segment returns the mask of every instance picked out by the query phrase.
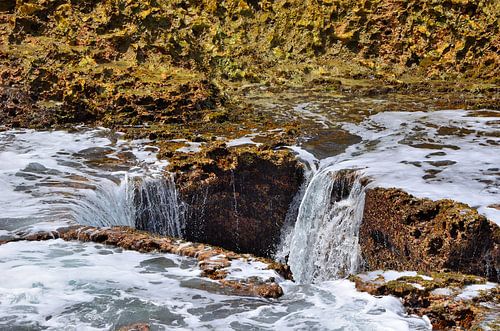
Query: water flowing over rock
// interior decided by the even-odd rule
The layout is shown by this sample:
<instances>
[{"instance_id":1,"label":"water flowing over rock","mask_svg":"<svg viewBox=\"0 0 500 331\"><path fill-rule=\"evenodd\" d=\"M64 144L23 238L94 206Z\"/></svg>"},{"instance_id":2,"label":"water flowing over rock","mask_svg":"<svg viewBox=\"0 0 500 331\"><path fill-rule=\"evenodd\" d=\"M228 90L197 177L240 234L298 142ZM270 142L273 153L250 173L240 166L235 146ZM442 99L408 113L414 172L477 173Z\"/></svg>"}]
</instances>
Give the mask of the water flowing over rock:
<instances>
[{"instance_id":1,"label":"water flowing over rock","mask_svg":"<svg viewBox=\"0 0 500 331\"><path fill-rule=\"evenodd\" d=\"M277 298L283 295L283 290L277 282L283 280L279 275L288 276L282 272L286 271L286 267L271 260L257 257L246 254L242 255L216 247L198 243L187 242L181 239L164 236L159 236L127 227L118 226L103 228L88 226L74 225L72 226L24 233L18 232L9 238L0 239L0 245L18 241L42 241L56 239L71 241L77 240L85 242L92 242L116 246L128 250L133 250L145 253L152 252L171 253L197 259L201 277L205 277L219 282L221 289L229 290L225 294L263 297L270 298ZM245 275L241 269L256 269L254 274Z\"/></svg>"},{"instance_id":2,"label":"water flowing over rock","mask_svg":"<svg viewBox=\"0 0 500 331\"><path fill-rule=\"evenodd\" d=\"M167 175L165 178L145 178L139 181L135 188L134 200L135 212L135 225L137 229L149 231L149 232L177 237L182 237L184 229L184 217L185 205L180 199L172 176Z\"/></svg>"},{"instance_id":3,"label":"water flowing over rock","mask_svg":"<svg viewBox=\"0 0 500 331\"><path fill-rule=\"evenodd\" d=\"M73 201L73 210L77 223L85 225L104 227L123 225L128 226L158 234L179 237L183 237L184 221L184 203L179 199L173 176L168 175L162 176L130 176L126 175L117 186L113 181L106 180L99 184L95 190L87 190L84 196Z\"/></svg>"},{"instance_id":4,"label":"water flowing over rock","mask_svg":"<svg viewBox=\"0 0 500 331\"><path fill-rule=\"evenodd\" d=\"M133 179L126 175L118 185L113 181L105 179L98 183L95 190L86 190L83 196L78 196L72 200L72 209L75 220L79 224L89 225L103 227L117 225L134 226L134 207L132 203L134 198Z\"/></svg>"},{"instance_id":5,"label":"water flowing over rock","mask_svg":"<svg viewBox=\"0 0 500 331\"><path fill-rule=\"evenodd\" d=\"M345 276L356 271L360 263L360 254L358 246L358 232L361 222L364 203L364 187L360 174L354 171L342 171L334 172L328 167L316 173L309 184L300 205L297 219L289 245L289 255L288 262L294 275L294 279L302 283L328 280Z\"/></svg>"}]
</instances>

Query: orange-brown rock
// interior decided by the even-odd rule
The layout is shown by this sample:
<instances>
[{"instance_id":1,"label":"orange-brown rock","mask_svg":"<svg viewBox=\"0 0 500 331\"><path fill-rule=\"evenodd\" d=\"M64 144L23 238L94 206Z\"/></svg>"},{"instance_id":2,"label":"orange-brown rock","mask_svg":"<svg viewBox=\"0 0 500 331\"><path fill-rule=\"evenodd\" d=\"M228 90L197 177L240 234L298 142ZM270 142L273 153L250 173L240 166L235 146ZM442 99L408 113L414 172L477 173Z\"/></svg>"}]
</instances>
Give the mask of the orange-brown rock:
<instances>
[{"instance_id":1,"label":"orange-brown rock","mask_svg":"<svg viewBox=\"0 0 500 331\"><path fill-rule=\"evenodd\" d=\"M483 293L471 299L461 299L457 297L463 290L465 286L472 284L484 284L486 280L480 277L455 273L431 273L432 278L428 276L424 278L420 276L411 277L405 276L386 282L382 276L372 280L363 279L362 275L349 277L355 283L357 289L375 295L390 295L400 298L408 313L421 316L426 315L430 320L434 330L481 330L484 323L498 315L498 304L500 299L498 286ZM448 290L449 294L442 294L432 291L438 288ZM492 321L492 330L499 326L498 321Z\"/></svg>"},{"instance_id":2,"label":"orange-brown rock","mask_svg":"<svg viewBox=\"0 0 500 331\"><path fill-rule=\"evenodd\" d=\"M367 191L365 201L364 216L360 231L360 244L367 270L382 269L409 270L427 271L448 270L483 276L495 282L500 281L500 228L473 209L466 205L449 200L434 201L427 199L418 199L400 190L376 188Z\"/></svg>"},{"instance_id":3,"label":"orange-brown rock","mask_svg":"<svg viewBox=\"0 0 500 331\"><path fill-rule=\"evenodd\" d=\"M150 329L150 325L147 323L134 323L134 324L123 326L117 329L117 331L149 331Z\"/></svg>"},{"instance_id":4,"label":"orange-brown rock","mask_svg":"<svg viewBox=\"0 0 500 331\"><path fill-rule=\"evenodd\" d=\"M245 295L258 296L268 298L277 298L283 296L283 291L281 287L277 284L272 282L268 283L251 282L243 282L231 280L221 280L220 282L223 286L231 288L239 295Z\"/></svg>"}]
</instances>

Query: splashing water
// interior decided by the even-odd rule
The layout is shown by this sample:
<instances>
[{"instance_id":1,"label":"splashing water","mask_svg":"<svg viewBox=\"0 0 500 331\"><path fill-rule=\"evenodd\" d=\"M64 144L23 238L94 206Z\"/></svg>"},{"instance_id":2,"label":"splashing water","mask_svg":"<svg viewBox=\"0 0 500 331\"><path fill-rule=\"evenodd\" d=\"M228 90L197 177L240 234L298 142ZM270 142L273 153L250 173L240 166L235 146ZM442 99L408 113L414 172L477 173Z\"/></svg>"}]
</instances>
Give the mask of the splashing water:
<instances>
[{"instance_id":1,"label":"splashing water","mask_svg":"<svg viewBox=\"0 0 500 331\"><path fill-rule=\"evenodd\" d=\"M173 178L162 174L162 170L165 165L156 159L155 148L147 145L147 141L125 142L104 128L73 133L59 131L49 132L40 132L29 130L7 131L0 134L0 204L4 211L0 217L0 229L15 230L26 227L35 227L42 222L54 223L54 228L64 223L74 223L102 227L121 225L141 228L165 235L182 236L183 206L178 197ZM55 224L54 220L62 221Z\"/></svg>"},{"instance_id":2,"label":"splashing water","mask_svg":"<svg viewBox=\"0 0 500 331\"><path fill-rule=\"evenodd\" d=\"M185 205L179 197L175 184L173 176L157 178L141 178L135 188L134 201L133 206L135 206L135 224L138 229L144 230L163 235L167 235L177 237L182 237L184 228L184 219Z\"/></svg>"},{"instance_id":3,"label":"splashing water","mask_svg":"<svg viewBox=\"0 0 500 331\"><path fill-rule=\"evenodd\" d=\"M110 181L104 181L94 190L87 191L83 198L73 202L73 214L77 223L87 225L102 227L121 225L133 227L158 234L179 237L183 235L184 204L178 196L173 176L162 177L142 176L130 176L126 174L118 185Z\"/></svg>"},{"instance_id":4,"label":"splashing water","mask_svg":"<svg viewBox=\"0 0 500 331\"><path fill-rule=\"evenodd\" d=\"M289 251L288 263L296 280L301 283L308 283L329 280L347 276L348 274L356 272L361 260L358 244L358 233L362 218L364 202L364 187L361 182L361 175L354 171L333 171L328 167L314 174L305 192L299 208L297 220L288 240L280 252Z\"/></svg>"},{"instance_id":5,"label":"splashing water","mask_svg":"<svg viewBox=\"0 0 500 331\"><path fill-rule=\"evenodd\" d=\"M134 207L132 203L134 192L131 188L131 180L129 176L125 175L118 185L112 181L108 180L101 181L95 190L86 190L81 198L71 199L73 215L77 223L85 225L104 227L116 225L135 226L134 211Z\"/></svg>"},{"instance_id":6,"label":"splashing water","mask_svg":"<svg viewBox=\"0 0 500 331\"><path fill-rule=\"evenodd\" d=\"M41 242L14 242L0 246L0 329L76 329L109 330L133 323L150 322L152 329L189 329L204 330L223 329L246 330L251 329L282 330L329 329L362 330L429 330L431 325L425 320L406 315L400 302L391 296L378 298L356 291L354 284L346 280L303 285L286 281L280 284L286 293L280 300L271 300L222 294L218 284L201 277L196 260L168 254L144 254L96 244L52 240ZM47 231L57 226L53 219L100 226L125 225L149 226L152 231L173 235L181 235L185 207L180 201L172 178L161 175L162 167L144 141L138 147L118 139L110 139L107 132L100 130L73 133L61 132L38 132L26 130L0 133L0 236L28 225ZM310 181L297 196L289 217L292 231L297 214L301 224L306 224L305 215L306 201L310 201L321 185L330 181L333 188L327 192L337 206L324 205L329 208L337 208L355 192L356 182L346 181L346 189L336 190L341 182L327 176L320 178L321 172L313 172L316 165L311 163ZM262 271L242 267L240 272L245 278Z\"/></svg>"}]
</instances>

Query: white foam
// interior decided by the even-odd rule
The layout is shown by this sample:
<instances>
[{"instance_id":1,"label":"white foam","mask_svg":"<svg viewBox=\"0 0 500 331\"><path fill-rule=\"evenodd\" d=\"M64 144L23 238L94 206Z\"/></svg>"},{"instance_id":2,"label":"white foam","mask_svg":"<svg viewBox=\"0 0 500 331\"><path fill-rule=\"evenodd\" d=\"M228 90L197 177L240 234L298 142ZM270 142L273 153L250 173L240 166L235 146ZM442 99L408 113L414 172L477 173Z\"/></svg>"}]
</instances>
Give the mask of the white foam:
<instances>
[{"instance_id":1,"label":"white foam","mask_svg":"<svg viewBox=\"0 0 500 331\"><path fill-rule=\"evenodd\" d=\"M304 149L299 146L288 146L288 148L294 152L297 156L299 160L302 160L308 167L308 169L312 171L316 171L320 162L313 154Z\"/></svg>"},{"instance_id":2,"label":"white foam","mask_svg":"<svg viewBox=\"0 0 500 331\"><path fill-rule=\"evenodd\" d=\"M196 142L186 142L187 146L182 147L177 149L176 151L178 152L187 153L196 153L200 151L201 151L201 149L202 143Z\"/></svg>"},{"instance_id":3,"label":"white foam","mask_svg":"<svg viewBox=\"0 0 500 331\"><path fill-rule=\"evenodd\" d=\"M53 240L42 242L15 242L0 246L0 319L3 326L12 329L17 327L80 330L107 330L137 322L150 322L154 329L218 330L237 329L299 330L310 329L327 329L342 327L348 329L387 330L430 330L430 324L423 319L405 315L401 304L397 299L389 297L376 298L366 293L357 292L353 283L345 280L300 286L288 281L282 283L285 295L277 301L217 294L218 285L198 277L200 271L195 260L168 254L144 254L94 244ZM260 274L262 266L256 263L257 271L247 265L236 265L248 271L247 275Z\"/></svg>"},{"instance_id":4,"label":"white foam","mask_svg":"<svg viewBox=\"0 0 500 331\"><path fill-rule=\"evenodd\" d=\"M345 124L343 128L361 137L362 142L348 148L344 154L322 160L322 167L329 167L333 169L356 168L364 168L365 173L375 179L373 185L385 187L396 187L401 188L416 196L434 199L450 198L478 208L479 212L500 224L500 210L488 206L499 204L500 182L499 170L500 162L500 153L498 133L500 129L498 117L477 117L465 110L444 110L431 112L386 112L371 116L360 124ZM416 144L430 144L417 147Z\"/></svg>"},{"instance_id":5,"label":"white foam","mask_svg":"<svg viewBox=\"0 0 500 331\"><path fill-rule=\"evenodd\" d=\"M176 152L189 153L196 153L201 151L201 147L205 144L201 142L192 142L185 139L172 139L171 142L181 142L185 144L186 146L176 149Z\"/></svg>"},{"instance_id":6,"label":"white foam","mask_svg":"<svg viewBox=\"0 0 500 331\"><path fill-rule=\"evenodd\" d=\"M43 232L48 232L55 231L58 229L67 227L75 224L70 221L58 220L54 220L56 221L40 222L34 224L19 228L15 233L26 235L38 233Z\"/></svg>"},{"instance_id":7,"label":"white foam","mask_svg":"<svg viewBox=\"0 0 500 331\"><path fill-rule=\"evenodd\" d=\"M258 146L262 145L262 143L258 143L253 141L253 137L254 138L260 134L256 133L252 133L239 138L233 139L226 142L226 146L229 147L233 147L245 145L254 145Z\"/></svg>"},{"instance_id":8,"label":"white foam","mask_svg":"<svg viewBox=\"0 0 500 331\"><path fill-rule=\"evenodd\" d=\"M485 284L475 284L466 286L462 291L456 298L458 300L469 300L474 298L480 295L482 290L483 291L484 291L492 289L498 286L498 284L496 283L488 282Z\"/></svg>"},{"instance_id":9,"label":"white foam","mask_svg":"<svg viewBox=\"0 0 500 331\"><path fill-rule=\"evenodd\" d=\"M371 271L366 273L358 274L359 277L364 281L374 281L382 277L384 282L388 282L390 281L397 280L403 277L419 277L425 280L433 280L433 278L431 277L419 274L415 271L409 271L381 270Z\"/></svg>"},{"instance_id":10,"label":"white foam","mask_svg":"<svg viewBox=\"0 0 500 331\"><path fill-rule=\"evenodd\" d=\"M443 296L450 296L454 293L453 292L450 288L437 288L432 291L431 292L432 295Z\"/></svg>"},{"instance_id":11,"label":"white foam","mask_svg":"<svg viewBox=\"0 0 500 331\"><path fill-rule=\"evenodd\" d=\"M264 281L267 281L273 279L277 280L281 280L282 278L277 272L271 269L268 269L268 264L263 263L259 261L246 261L242 259L237 259L231 261L230 267L222 269L228 271L228 275L225 279L232 280L240 280L247 279L250 277L256 277Z\"/></svg>"},{"instance_id":12,"label":"white foam","mask_svg":"<svg viewBox=\"0 0 500 331\"><path fill-rule=\"evenodd\" d=\"M150 141L145 139L132 141L121 140L122 135L101 128L74 132L54 131L16 130L0 132L0 208L2 212L0 216L0 229L13 230L35 223L56 220L68 221L97 219L102 215L98 225L133 225L127 215L127 208L121 202L131 203L122 198L126 193L129 176L159 176L168 162L157 159L158 148L149 145Z\"/></svg>"},{"instance_id":13,"label":"white foam","mask_svg":"<svg viewBox=\"0 0 500 331\"><path fill-rule=\"evenodd\" d=\"M302 103L297 105L293 107L292 111L298 114L300 119L307 119L311 120L316 123L321 125L323 128L327 128L333 124L326 115L321 114L320 110L316 104L311 102Z\"/></svg>"},{"instance_id":14,"label":"white foam","mask_svg":"<svg viewBox=\"0 0 500 331\"><path fill-rule=\"evenodd\" d=\"M411 285L416 288L420 290L425 290L425 287L417 283L408 283Z\"/></svg>"}]
</instances>

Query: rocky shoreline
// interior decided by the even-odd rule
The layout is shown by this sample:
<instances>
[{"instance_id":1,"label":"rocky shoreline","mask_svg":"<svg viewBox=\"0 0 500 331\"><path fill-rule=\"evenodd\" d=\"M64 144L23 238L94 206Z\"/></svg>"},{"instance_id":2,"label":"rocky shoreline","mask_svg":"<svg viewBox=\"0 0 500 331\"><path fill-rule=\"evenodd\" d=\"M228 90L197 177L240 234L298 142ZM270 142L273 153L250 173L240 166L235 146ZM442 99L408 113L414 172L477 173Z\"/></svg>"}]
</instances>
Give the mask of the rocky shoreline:
<instances>
[{"instance_id":1,"label":"rocky shoreline","mask_svg":"<svg viewBox=\"0 0 500 331\"><path fill-rule=\"evenodd\" d=\"M103 126L126 133L128 138L147 138L160 148L159 157L170 159L168 171L176 174L176 185L187 207L185 239L222 247L191 243L124 228L100 229L79 226L10 240L42 240L56 238L99 242L136 250L169 252L197 258L204 276L212 278L231 293L276 298L284 293L274 280L229 280L225 271L235 259L260 261L290 280L288 267L263 258L273 258L289 206L304 180L303 168L292 152L282 147L296 144L304 135L332 135L331 131L322 132L318 126L280 111L280 105L296 104L298 100L343 99L345 112L338 115L357 121L374 112L413 108L417 102L430 109L500 109L498 82L500 75L498 5L493 1L411 1L407 2L375 1L215 1L127 2L126 7L113 0L94 1L36 0L26 2L10 0L0 3L0 129L24 127L40 129L71 128L76 125ZM398 189L371 188L367 191L360 240L365 272L380 269L413 270L431 275L434 282L423 282L421 277L374 281L353 276L358 289L377 295L400 296L411 314L428 315L436 329L475 328L488 316L484 302L498 303L498 287L478 298L463 302L431 292L442 287L462 288L466 285L500 280L500 228L470 207L455 201L418 199ZM340 153L358 138L336 129L334 153ZM391 99L391 105L358 104L355 99L368 97ZM256 139L231 146L232 141L250 136ZM138 222L138 229L148 230L148 224ZM491 324L498 328L498 316Z\"/></svg>"},{"instance_id":2,"label":"rocky shoreline","mask_svg":"<svg viewBox=\"0 0 500 331\"><path fill-rule=\"evenodd\" d=\"M283 291L279 284L280 280L291 280L293 276L290 271L289 267L269 259L258 257L248 254L239 254L217 247L153 234L125 227L99 228L84 226L70 226L49 231L18 233L14 236L0 238L0 245L22 240L33 241L61 239L68 241L77 240L85 242L93 242L141 252L171 253L197 259L201 277L206 277L215 281L217 285L207 290L230 295L253 296L273 299L277 299L283 295ZM409 271L378 270L349 276L349 280L355 283L357 289L378 296L391 295L400 298L408 313L428 317L436 330L475 330L498 327L499 309L499 287L497 283L490 283L483 277L461 273L443 271L424 273ZM256 268L265 272L268 277L257 276L239 277L232 277L232 273L239 273L241 264Z\"/></svg>"},{"instance_id":3,"label":"rocky shoreline","mask_svg":"<svg viewBox=\"0 0 500 331\"><path fill-rule=\"evenodd\" d=\"M257 296L267 298L277 298L283 295L283 291L276 281L279 278L290 279L291 275L287 266L281 264L271 260L246 254L239 254L217 247L204 244L189 242L182 239L160 236L126 227L98 228L87 226L71 226L49 231L38 231L1 238L0 245L22 240L33 241L60 239L68 241L77 240L85 242L92 242L115 246L125 249L146 252L171 253L197 259L201 271L200 276L217 281L222 292L227 294L249 296ZM258 263L261 270L269 270L267 278L257 277L251 277L240 279L231 277L231 271L238 271L238 267L231 268L231 264L237 262L247 264Z\"/></svg>"},{"instance_id":4,"label":"rocky shoreline","mask_svg":"<svg viewBox=\"0 0 500 331\"><path fill-rule=\"evenodd\" d=\"M500 312L498 307L500 295L498 285L494 283L488 283L484 278L459 273L443 272L420 273L414 272L375 271L375 272L354 275L349 278L355 283L358 290L367 292L373 295L390 295L400 298L409 313L428 317L434 329L439 330L475 330L490 329L495 330L499 325L498 321Z\"/></svg>"}]
</instances>

